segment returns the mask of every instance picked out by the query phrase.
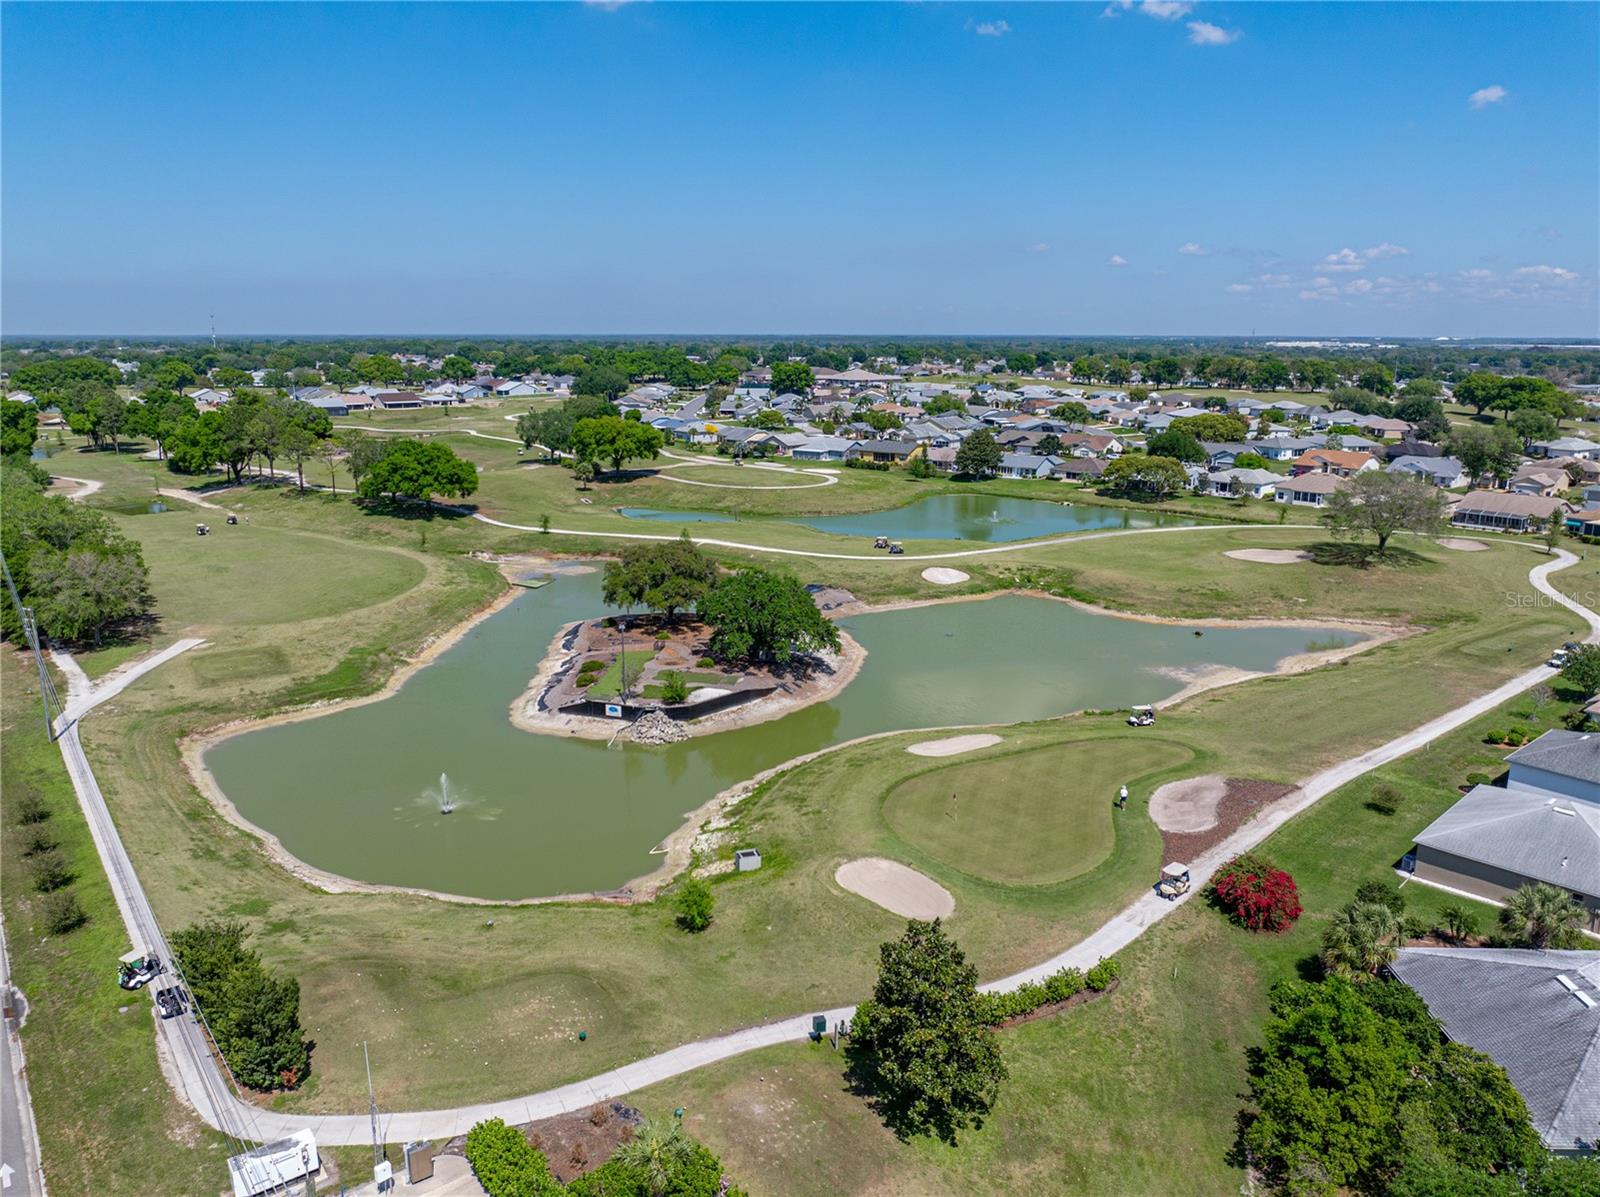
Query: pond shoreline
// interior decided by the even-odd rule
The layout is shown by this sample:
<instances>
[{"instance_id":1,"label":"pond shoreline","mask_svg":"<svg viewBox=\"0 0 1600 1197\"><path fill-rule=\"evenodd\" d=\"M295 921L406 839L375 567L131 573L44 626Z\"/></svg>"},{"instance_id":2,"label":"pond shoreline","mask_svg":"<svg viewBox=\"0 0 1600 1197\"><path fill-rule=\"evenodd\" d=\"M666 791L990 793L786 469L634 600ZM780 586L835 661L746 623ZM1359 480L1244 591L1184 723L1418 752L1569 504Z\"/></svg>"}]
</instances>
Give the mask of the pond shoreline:
<instances>
[{"instance_id":1,"label":"pond shoreline","mask_svg":"<svg viewBox=\"0 0 1600 1197\"><path fill-rule=\"evenodd\" d=\"M461 623L434 638L372 694L219 725L186 737L179 744L181 760L196 788L228 822L258 840L269 857L297 879L330 893L378 893L403 894L469 905L512 907L562 902L630 904L650 901L692 863L695 843L707 824L753 793L763 782L830 752L877 739L1006 727L1013 723L956 724L885 730L847 740L787 759L727 787L683 815L681 824L651 850L663 858L657 867L614 889L509 899L476 897L405 885L362 881L313 866L289 852L275 834L243 817L204 762L204 754L218 743L261 728L316 718L381 700L394 694L413 675L459 641L479 623L508 606L522 592L513 584ZM1357 644L1283 658L1272 672L1216 666L1177 676L1189 684L1156 705L1166 708L1204 691L1257 678L1305 672L1422 630L1414 627L1343 620L1183 620L1121 612L1031 590L1010 589L969 595L941 596L871 605L855 602L829 614L851 616L955 602L971 602L1007 595L1052 599L1094 614L1142 622L1208 628L1320 628L1356 631L1367 637ZM568 623L555 636L535 680L557 660ZM864 647L854 670L838 684L837 694L852 680L866 654ZM808 701L750 723L759 723L813 703ZM1044 717L1063 721L1082 713L1081 709ZM530 565L535 559L524 557L500 565ZM546 556L538 564L557 564Z\"/></svg>"}]
</instances>

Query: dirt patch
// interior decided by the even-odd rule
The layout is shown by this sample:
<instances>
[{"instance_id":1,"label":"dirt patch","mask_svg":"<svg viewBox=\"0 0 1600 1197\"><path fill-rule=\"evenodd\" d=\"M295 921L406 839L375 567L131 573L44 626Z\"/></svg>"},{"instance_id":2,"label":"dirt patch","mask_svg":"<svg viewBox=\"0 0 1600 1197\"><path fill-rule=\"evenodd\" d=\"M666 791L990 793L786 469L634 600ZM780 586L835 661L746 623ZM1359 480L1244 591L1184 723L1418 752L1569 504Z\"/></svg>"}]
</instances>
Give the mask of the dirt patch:
<instances>
[{"instance_id":1,"label":"dirt patch","mask_svg":"<svg viewBox=\"0 0 1600 1197\"><path fill-rule=\"evenodd\" d=\"M621 1102L598 1103L591 1108L517 1126L532 1146L544 1153L555 1176L564 1184L604 1163L621 1144L632 1139L636 1128L644 1119L639 1111ZM463 1155L466 1136L460 1135L450 1140L441 1150L442 1154Z\"/></svg>"},{"instance_id":2,"label":"dirt patch","mask_svg":"<svg viewBox=\"0 0 1600 1197\"><path fill-rule=\"evenodd\" d=\"M896 860L886 860L879 856L868 856L841 864L832 877L841 887L905 919L944 919L955 913L956 901L947 889L932 878Z\"/></svg>"},{"instance_id":3,"label":"dirt patch","mask_svg":"<svg viewBox=\"0 0 1600 1197\"><path fill-rule=\"evenodd\" d=\"M1149 804L1151 818L1163 832L1192 833L1206 830L1216 825L1218 807L1226 792L1227 781L1219 775L1212 774L1165 783L1152 794Z\"/></svg>"},{"instance_id":4,"label":"dirt patch","mask_svg":"<svg viewBox=\"0 0 1600 1197\"><path fill-rule=\"evenodd\" d=\"M946 567L930 567L922 571L921 577L928 582L940 585L953 585L962 583L970 580L970 575L960 570Z\"/></svg>"},{"instance_id":5,"label":"dirt patch","mask_svg":"<svg viewBox=\"0 0 1600 1197\"><path fill-rule=\"evenodd\" d=\"M1294 785L1251 779L1230 778L1225 780L1224 790L1214 809L1214 822L1208 827L1193 831L1162 830L1163 860L1190 861L1217 844L1266 807L1296 790Z\"/></svg>"},{"instance_id":6,"label":"dirt patch","mask_svg":"<svg viewBox=\"0 0 1600 1197\"><path fill-rule=\"evenodd\" d=\"M1289 564L1311 561L1311 553L1299 550L1275 549L1240 549L1224 552L1225 556L1233 559L1266 564Z\"/></svg>"},{"instance_id":7,"label":"dirt patch","mask_svg":"<svg viewBox=\"0 0 1600 1197\"><path fill-rule=\"evenodd\" d=\"M911 754L926 757L941 757L955 755L988 747L1001 742L1003 737L993 734L972 734L919 742L906 747L906 751Z\"/></svg>"},{"instance_id":8,"label":"dirt patch","mask_svg":"<svg viewBox=\"0 0 1600 1197\"><path fill-rule=\"evenodd\" d=\"M1490 546L1480 541L1464 538L1446 537L1438 539L1437 543L1444 548L1466 552L1477 552L1486 551Z\"/></svg>"}]
</instances>

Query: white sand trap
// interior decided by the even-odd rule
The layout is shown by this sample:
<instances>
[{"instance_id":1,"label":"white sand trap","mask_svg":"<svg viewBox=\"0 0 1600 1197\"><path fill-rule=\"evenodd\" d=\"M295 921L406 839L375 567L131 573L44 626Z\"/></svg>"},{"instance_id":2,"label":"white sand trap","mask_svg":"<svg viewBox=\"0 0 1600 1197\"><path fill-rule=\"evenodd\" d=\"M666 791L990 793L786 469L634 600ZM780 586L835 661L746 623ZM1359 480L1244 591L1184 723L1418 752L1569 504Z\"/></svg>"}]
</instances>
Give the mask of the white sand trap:
<instances>
[{"instance_id":1,"label":"white sand trap","mask_svg":"<svg viewBox=\"0 0 1600 1197\"><path fill-rule=\"evenodd\" d=\"M988 747L1001 742L1002 737L994 734L970 734L935 740L919 742L907 747L906 751L911 754L926 757L941 757L955 755Z\"/></svg>"},{"instance_id":2,"label":"white sand trap","mask_svg":"<svg viewBox=\"0 0 1600 1197\"><path fill-rule=\"evenodd\" d=\"M928 582L940 585L952 585L962 583L970 580L970 575L960 570L946 567L930 567L922 571L921 577Z\"/></svg>"},{"instance_id":3,"label":"white sand trap","mask_svg":"<svg viewBox=\"0 0 1600 1197\"><path fill-rule=\"evenodd\" d=\"M1234 559L1266 564L1286 564L1299 563L1311 560L1311 555L1305 551L1278 549L1239 549L1225 552L1225 556Z\"/></svg>"},{"instance_id":4,"label":"white sand trap","mask_svg":"<svg viewBox=\"0 0 1600 1197\"><path fill-rule=\"evenodd\" d=\"M1218 775L1204 775L1172 782L1161 786L1151 796L1149 809L1153 821L1164 831L1181 833L1202 831L1215 826L1217 809L1226 789L1225 779Z\"/></svg>"},{"instance_id":5,"label":"white sand trap","mask_svg":"<svg viewBox=\"0 0 1600 1197\"><path fill-rule=\"evenodd\" d=\"M864 858L842 864L835 873L835 881L843 888L905 918L923 919L944 918L953 913L955 904L952 895L929 877L898 862L881 858Z\"/></svg>"},{"instance_id":6,"label":"white sand trap","mask_svg":"<svg viewBox=\"0 0 1600 1197\"><path fill-rule=\"evenodd\" d=\"M1471 539L1446 537L1440 539L1436 542L1443 547L1458 551L1475 552L1488 550L1489 546L1483 542Z\"/></svg>"}]
</instances>

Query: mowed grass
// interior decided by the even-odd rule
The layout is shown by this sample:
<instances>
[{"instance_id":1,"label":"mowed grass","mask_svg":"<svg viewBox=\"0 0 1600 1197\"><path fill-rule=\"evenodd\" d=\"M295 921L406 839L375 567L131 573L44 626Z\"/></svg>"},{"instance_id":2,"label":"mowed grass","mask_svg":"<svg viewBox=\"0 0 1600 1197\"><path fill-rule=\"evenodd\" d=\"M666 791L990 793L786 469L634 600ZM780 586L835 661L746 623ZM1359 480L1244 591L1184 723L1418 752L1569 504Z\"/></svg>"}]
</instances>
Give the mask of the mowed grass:
<instances>
[{"instance_id":1,"label":"mowed grass","mask_svg":"<svg viewBox=\"0 0 1600 1197\"><path fill-rule=\"evenodd\" d=\"M213 1193L225 1178L226 1144L172 1096L156 1061L153 1005L148 994L123 992L115 982L116 959L129 948L119 913L56 746L45 737L39 716L38 684L31 660L8 646L0 650L0 716L5 747L0 757L0 865L7 881L0 889L14 982L28 1000L28 1017L21 1033L47 1181L53 1193L142 1192L156 1174L171 1193ZM25 794L42 796L52 813L44 824L77 874L71 888L88 916L87 925L64 935L52 935L42 923L42 898L30 890L14 810Z\"/></svg>"},{"instance_id":2,"label":"mowed grass","mask_svg":"<svg viewBox=\"0 0 1600 1197\"><path fill-rule=\"evenodd\" d=\"M354 599L365 605L401 595L416 586L427 573L423 564L409 555L347 544L336 538L282 530L258 524L228 525L214 513L200 512L213 529L209 536L198 536L186 511L119 519L123 531L143 545L154 591L162 596L161 616L168 624L283 624L296 619L315 619L345 610Z\"/></svg>"},{"instance_id":3,"label":"mowed grass","mask_svg":"<svg viewBox=\"0 0 1600 1197\"><path fill-rule=\"evenodd\" d=\"M684 936L664 906L546 905L488 911L400 895L324 894L288 877L253 840L218 817L184 774L176 745L189 732L295 703L368 692L414 651L500 590L500 581L472 550L579 550L582 541L507 533L467 519L360 511L346 500L276 488L227 492L250 526L408 557L426 576L405 594L350 588L338 613L301 619L320 599L318 584L291 566L280 579L283 622L203 625L212 643L153 672L85 722L84 733L110 802L159 913L170 928L210 914L246 919L266 957L301 980L305 1021L318 1045L309 1089L282 1100L300 1109L361 1110L366 1100L359 1044L371 1042L385 1108L430 1107L525 1093L753 1021L859 999L870 987L878 942L900 931L900 920L832 884L838 863L865 854L884 854L929 872L957 898L952 926L985 976L1002 975L1073 943L1154 878L1160 837L1141 811L1147 789L1171 777L1213 771L1291 781L1397 734L1524 668L1572 630L1571 614L1511 602L1529 595L1525 573L1539 558L1511 547L1472 555L1425 548L1421 565L1256 567L1221 556L1239 543L1306 543L1308 529L1232 530L1087 542L973 558L974 584L991 588L1039 575L1078 585L1091 573L1098 597L1135 596L1155 611L1377 618L1416 603L1430 630L1312 674L1259 681L1201 696L1164 715L1157 740L1184 746L1190 758L1166 769L1129 763L1134 800L1103 863L1078 877L1027 887L978 878L909 841L883 818L885 796L930 763L900 750L921 732L841 749L773 780L740 808L736 839L763 849L767 868L717 882L717 920L704 936ZM811 580L843 580L869 594L929 595L916 563L767 561ZM997 754L1129 735L1119 718L1093 717L1008 728ZM188 609L229 602L232 586L202 574ZM210 655L239 652L237 681ZM188 551L187 543L151 541L150 555ZM591 1030L585 1044L544 1024ZM130 534L172 516L129 518ZM156 590L163 611L175 600L166 584ZM184 634L187 625L168 618L163 634Z\"/></svg>"},{"instance_id":4,"label":"mowed grass","mask_svg":"<svg viewBox=\"0 0 1600 1197\"><path fill-rule=\"evenodd\" d=\"M1325 923L1364 881L1400 884L1391 867L1421 830L1455 801L1467 772L1500 770L1504 752L1482 744L1485 729L1519 721L1535 731L1558 725L1576 695L1559 690L1553 698L1530 692L1414 754L1343 787L1269 837L1259 852L1295 876L1307 912L1285 935L1257 935L1235 928L1201 901L1180 908L1121 953L1122 985L1107 998L1000 1033L1010 1077L984 1127L965 1133L954 1147L923 1138L899 1142L850 1090L840 1057L825 1044L773 1048L661 1083L632 1099L654 1117L684 1106L686 1129L718 1150L731 1173L760 1197L814 1197L863 1192L881 1197L982 1192L1103 1197L1166 1193L1235 1197L1248 1183L1230 1155L1247 1081L1245 1049L1259 1044L1268 988L1275 980L1316 975L1315 955ZM1468 905L1486 930L1495 920L1493 908L1416 885L1403 886L1407 911L1430 921L1449 903ZM1398 812L1388 815L1371 804L1379 786L1400 794Z\"/></svg>"},{"instance_id":5,"label":"mowed grass","mask_svg":"<svg viewBox=\"0 0 1600 1197\"><path fill-rule=\"evenodd\" d=\"M1064 881L1094 868L1110 854L1114 840L1113 805L1130 769L1148 773L1181 763L1194 754L1181 745L1150 738L1108 738L1085 743L1069 743L930 770L897 785L885 800L884 818L899 836L944 864L983 879L1014 885L1036 885Z\"/></svg>"}]
</instances>

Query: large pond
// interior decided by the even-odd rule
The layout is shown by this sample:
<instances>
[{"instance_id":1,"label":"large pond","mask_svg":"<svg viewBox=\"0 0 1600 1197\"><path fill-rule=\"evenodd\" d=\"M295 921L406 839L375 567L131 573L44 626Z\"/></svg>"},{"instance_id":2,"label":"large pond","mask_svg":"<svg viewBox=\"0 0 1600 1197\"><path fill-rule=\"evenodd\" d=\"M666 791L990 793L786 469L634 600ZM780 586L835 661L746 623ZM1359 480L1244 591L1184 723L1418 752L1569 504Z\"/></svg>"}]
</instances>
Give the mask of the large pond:
<instances>
[{"instance_id":1,"label":"large pond","mask_svg":"<svg viewBox=\"0 0 1600 1197\"><path fill-rule=\"evenodd\" d=\"M317 867L349 877L487 898L514 898L613 888L652 870L651 848L682 823L682 816L731 784L797 755L862 735L896 729L1027 720L1076 710L1157 701L1183 687L1181 672L1213 664L1267 671L1287 655L1353 643L1360 636L1331 629L1258 628L1194 630L1101 616L1053 601L1015 596L888 611L846 619L841 625L870 651L861 672L839 697L761 725L707 736L669 747L622 746L522 732L507 716L561 626L603 610L597 574L561 577L486 619L386 700L246 733L211 747L205 760L243 817L277 835L292 854ZM437 790L442 772L460 806L441 815Z\"/></svg>"},{"instance_id":2,"label":"large pond","mask_svg":"<svg viewBox=\"0 0 1600 1197\"><path fill-rule=\"evenodd\" d=\"M1198 521L1163 513L1057 501L1010 498L983 494L954 494L927 497L896 509L851 515L790 517L773 521L798 524L825 532L862 537L884 536L899 540L971 540L985 542L1008 542L1096 530L1192 525ZM682 525L700 522L731 522L736 518L727 513L630 508L619 509L628 518L660 521Z\"/></svg>"}]
</instances>

